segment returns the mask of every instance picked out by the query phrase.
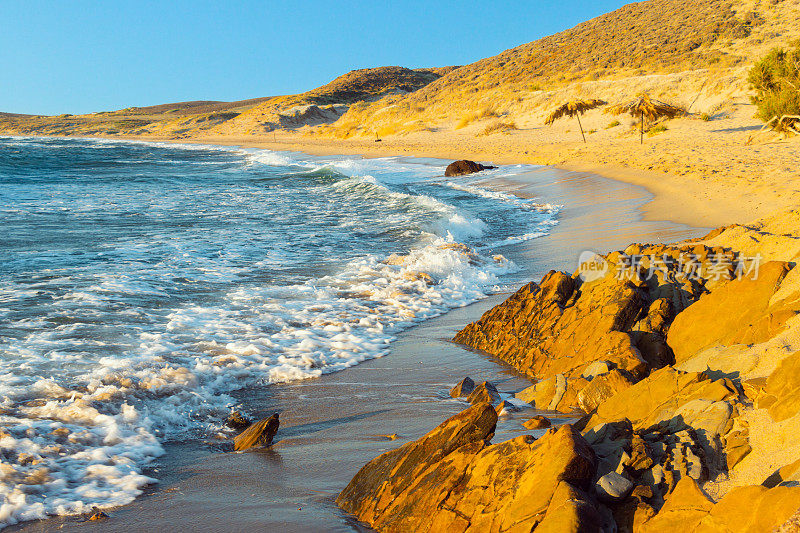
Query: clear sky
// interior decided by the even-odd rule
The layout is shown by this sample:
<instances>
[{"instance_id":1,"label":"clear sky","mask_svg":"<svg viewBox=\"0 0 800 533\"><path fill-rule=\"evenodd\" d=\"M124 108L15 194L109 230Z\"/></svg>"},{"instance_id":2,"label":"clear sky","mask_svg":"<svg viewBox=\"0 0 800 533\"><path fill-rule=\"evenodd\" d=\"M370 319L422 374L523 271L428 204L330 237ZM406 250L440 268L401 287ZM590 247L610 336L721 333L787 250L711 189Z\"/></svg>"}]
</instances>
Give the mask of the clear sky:
<instances>
[{"instance_id":1,"label":"clear sky","mask_svg":"<svg viewBox=\"0 0 800 533\"><path fill-rule=\"evenodd\" d=\"M0 0L0 111L42 114L83 113L190 100L233 100L300 92L316 87L351 69L393 65L420 67L466 64L567 28L628 3L616 0L569 0L447 1L427 0L417 1L219 0L213 1L193 0L125 1L103 0Z\"/></svg>"}]
</instances>

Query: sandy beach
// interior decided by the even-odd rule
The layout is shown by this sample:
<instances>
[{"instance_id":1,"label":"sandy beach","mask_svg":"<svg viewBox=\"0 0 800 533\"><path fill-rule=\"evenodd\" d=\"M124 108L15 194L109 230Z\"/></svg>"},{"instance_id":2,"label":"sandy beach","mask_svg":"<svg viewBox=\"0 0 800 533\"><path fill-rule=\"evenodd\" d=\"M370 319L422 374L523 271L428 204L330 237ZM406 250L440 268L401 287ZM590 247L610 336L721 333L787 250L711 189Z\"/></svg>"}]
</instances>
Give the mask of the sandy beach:
<instances>
[{"instance_id":1,"label":"sandy beach","mask_svg":"<svg viewBox=\"0 0 800 533\"><path fill-rule=\"evenodd\" d=\"M508 296L500 293L470 306L452 311L404 332L392 346L391 354L321 378L240 391L237 395L246 411L257 417L281 412L281 427L275 445L266 450L241 453L224 452L218 441L169 445L167 454L147 473L162 480L132 504L109 511L110 519L99 522L82 522L73 516L12 526L8 531L131 531L173 527L179 515L181 526L200 531L284 530L289 531L369 531L335 506L333 499L364 463L378 454L420 437L435 425L464 408L465 402L449 398L448 389L465 376L497 383L501 393L512 393L529 386L532 382L498 359L465 349L449 341L459 329ZM485 181L481 185L565 206L550 235L502 250L505 255L524 268L526 277L537 279L552 268L573 271L578 254L585 249L602 252L623 248L632 241L669 242L702 235L707 230L667 221L644 220L641 209L653 198L645 189L587 173L543 168L510 179ZM520 422L535 413L530 410L500 419L496 442L528 432ZM556 422L575 421L558 413L547 413ZM396 441L384 436L396 434Z\"/></svg>"},{"instance_id":2,"label":"sandy beach","mask_svg":"<svg viewBox=\"0 0 800 533\"><path fill-rule=\"evenodd\" d=\"M9 9L7 79L17 81L0 108L0 396L0 529L17 532L240 531L335 532L353 531L627 533L800 531L800 0L649 0L626 4L493 7L481 15L437 4L343 11L339 6L234 6L223 11L192 5L37 12ZM294 37L293 20L327 44Z\"/></svg>"},{"instance_id":3,"label":"sandy beach","mask_svg":"<svg viewBox=\"0 0 800 533\"><path fill-rule=\"evenodd\" d=\"M708 122L687 118L672 120L666 132L650 138L641 146L633 135L615 133L603 129L610 117L598 112L589 112L583 119L586 128L596 131L585 144L575 139L574 125L565 122L549 127L534 125L504 134L478 138L470 128L452 131L418 132L385 138L378 142L368 138L332 139L283 131L257 136L218 135L210 136L195 135L186 139L153 136L133 137L129 139L216 144L302 152L318 155L353 154L375 157L402 155L456 160L464 158L501 164L523 163L548 166L591 173L646 188L654 197L643 209L645 220L669 220L697 226L712 227L748 222L800 203L800 185L797 181L796 170L800 161L798 140L763 142L766 138L757 137L756 143L748 144L748 139L760 130L758 122L752 118L753 106L742 104L733 114Z\"/></svg>"}]
</instances>

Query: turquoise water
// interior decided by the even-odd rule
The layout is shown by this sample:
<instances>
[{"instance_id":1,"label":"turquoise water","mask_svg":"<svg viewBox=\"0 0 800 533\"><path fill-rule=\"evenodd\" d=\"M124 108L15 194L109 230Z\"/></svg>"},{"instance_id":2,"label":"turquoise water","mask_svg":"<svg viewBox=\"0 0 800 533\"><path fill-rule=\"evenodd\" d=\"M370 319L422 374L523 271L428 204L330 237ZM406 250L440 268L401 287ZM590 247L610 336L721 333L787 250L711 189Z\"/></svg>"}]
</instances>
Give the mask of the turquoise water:
<instances>
[{"instance_id":1,"label":"turquoise water","mask_svg":"<svg viewBox=\"0 0 800 533\"><path fill-rule=\"evenodd\" d=\"M0 137L0 411L2 467L0 474L0 526L48 515L83 512L95 505L108 506L130 502L150 480L141 469L163 452L162 443L223 432L219 422L236 404L228 393L247 387L317 376L388 354L395 334L414 324L518 283L526 275L502 255L505 246L544 235L556 222L558 208L481 188L474 178L443 178L446 161L400 158L322 157L223 147L74 139ZM524 172L529 167L515 166L482 173L482 178Z\"/></svg>"}]
</instances>

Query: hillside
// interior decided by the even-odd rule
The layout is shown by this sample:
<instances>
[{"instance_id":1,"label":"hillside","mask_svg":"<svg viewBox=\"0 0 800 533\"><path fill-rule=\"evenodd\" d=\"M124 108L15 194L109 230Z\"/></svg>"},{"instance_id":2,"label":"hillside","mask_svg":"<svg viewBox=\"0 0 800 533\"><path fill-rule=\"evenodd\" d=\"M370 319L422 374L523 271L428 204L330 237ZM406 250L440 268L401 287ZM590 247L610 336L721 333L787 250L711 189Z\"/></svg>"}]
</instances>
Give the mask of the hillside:
<instances>
[{"instance_id":1,"label":"hillside","mask_svg":"<svg viewBox=\"0 0 800 533\"><path fill-rule=\"evenodd\" d=\"M318 133L338 137L359 135L407 133L441 125L463 126L472 122L500 116L519 121L540 123L545 108L565 98L583 94L617 101L644 90L689 107L695 99L707 100L707 111L747 92L744 72L751 61L773 46L785 45L800 36L800 3L796 0L651 0L628 5L559 33L512 49L455 70L413 94L354 109L333 126Z\"/></svg>"},{"instance_id":2,"label":"hillside","mask_svg":"<svg viewBox=\"0 0 800 533\"><path fill-rule=\"evenodd\" d=\"M0 113L0 130L10 133L48 135L157 136L172 138L184 138L216 132L232 131L254 133L332 122L346 112L350 104L375 100L388 95L405 94L415 91L454 69L454 67L419 69L412 70L400 67L381 67L370 69L354 70L335 79L327 84L307 92L295 95L257 98L232 102L206 101L193 101L142 107L132 107L116 111L91 113L86 115L72 115L46 116Z\"/></svg>"},{"instance_id":3,"label":"hillside","mask_svg":"<svg viewBox=\"0 0 800 533\"><path fill-rule=\"evenodd\" d=\"M355 70L338 77L329 83L305 93L269 99L218 129L219 133L254 134L268 132L278 129L293 129L308 125L316 125L332 123L349 110L350 105L363 102L370 102L392 95L406 95L422 88L456 68L452 67L421 69L413 70L395 66Z\"/></svg>"}]
</instances>

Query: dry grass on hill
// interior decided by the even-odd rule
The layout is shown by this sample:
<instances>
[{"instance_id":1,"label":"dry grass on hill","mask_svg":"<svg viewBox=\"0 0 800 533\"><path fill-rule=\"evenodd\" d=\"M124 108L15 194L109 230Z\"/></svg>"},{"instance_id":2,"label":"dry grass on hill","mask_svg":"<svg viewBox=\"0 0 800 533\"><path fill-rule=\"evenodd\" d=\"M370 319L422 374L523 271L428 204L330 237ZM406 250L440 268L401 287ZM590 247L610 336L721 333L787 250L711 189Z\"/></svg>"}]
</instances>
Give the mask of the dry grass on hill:
<instances>
[{"instance_id":1,"label":"dry grass on hill","mask_svg":"<svg viewBox=\"0 0 800 533\"><path fill-rule=\"evenodd\" d=\"M355 70L338 77L327 84L302 94L277 97L271 99L254 108L218 130L222 134L263 133L281 127L283 121L280 116L282 112L300 106L315 105L320 106L342 104L350 105L377 100L383 97L404 95L410 92L415 91L436 80L457 67L430 68L414 70L396 66Z\"/></svg>"},{"instance_id":2,"label":"dry grass on hill","mask_svg":"<svg viewBox=\"0 0 800 533\"><path fill-rule=\"evenodd\" d=\"M137 135L175 138L219 136L258 136L276 130L291 130L306 136L337 139L404 136L417 132L461 131L475 137L510 128L492 128L492 123L507 123L523 131L540 127L555 103L576 98L600 98L614 104L646 91L653 97L711 117L729 111L733 101L747 95L749 88L745 77L750 64L773 46L786 44L800 36L800 0L651 0L628 5L567 30L465 66L422 69L395 67L356 70L343 75L325 85L302 94L229 102L200 101L136 108L77 116L37 117L0 114L0 131L54 135Z\"/></svg>"},{"instance_id":3,"label":"dry grass on hill","mask_svg":"<svg viewBox=\"0 0 800 533\"><path fill-rule=\"evenodd\" d=\"M712 100L716 89L723 100L730 96L732 81L738 94L748 89L741 75L755 55L772 46L786 42L798 34L798 0L651 0L629 5L560 33L521 46L457 69L408 96L389 98L351 110L332 126L318 128L315 134L333 137L368 136L374 130L381 129L404 133L449 125L460 128L474 121L483 109L493 110L485 118L507 117L521 123L541 119L542 108L565 96L601 97L612 101L634 96L636 90L647 90L662 98L680 98L678 104L688 106L695 97ZM681 78L680 87L676 87L676 77Z\"/></svg>"}]
</instances>

